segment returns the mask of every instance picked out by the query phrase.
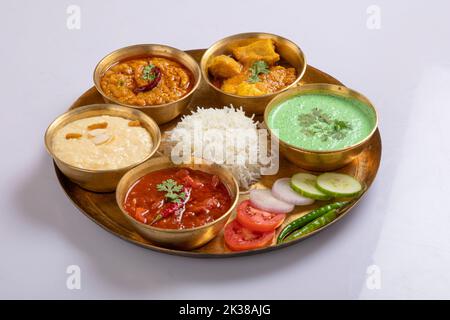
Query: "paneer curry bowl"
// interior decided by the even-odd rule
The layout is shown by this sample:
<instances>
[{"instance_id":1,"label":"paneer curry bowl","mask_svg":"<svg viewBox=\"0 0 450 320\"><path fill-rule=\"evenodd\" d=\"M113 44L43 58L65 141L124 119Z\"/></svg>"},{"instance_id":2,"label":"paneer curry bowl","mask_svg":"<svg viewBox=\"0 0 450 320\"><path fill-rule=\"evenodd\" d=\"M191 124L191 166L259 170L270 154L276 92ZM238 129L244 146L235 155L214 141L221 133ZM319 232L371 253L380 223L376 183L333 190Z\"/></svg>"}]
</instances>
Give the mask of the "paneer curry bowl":
<instances>
[{"instance_id":1,"label":"paneer curry bowl","mask_svg":"<svg viewBox=\"0 0 450 320\"><path fill-rule=\"evenodd\" d=\"M306 70L306 63L304 55L300 48L291 41L276 35L263 33L245 33L235 35L222 39L211 46L205 53L201 61L202 75L210 87L217 92L220 100L224 105L242 106L246 114L262 114L267 103L277 94L297 85Z\"/></svg>"},{"instance_id":2,"label":"paneer curry bowl","mask_svg":"<svg viewBox=\"0 0 450 320\"><path fill-rule=\"evenodd\" d=\"M224 227L237 203L239 196L239 186L232 173L222 166L194 158L191 163L175 164L167 157L156 157L136 167L125 174L118 184L116 194L116 201L123 215L143 238L147 239L164 247L186 250L197 248L205 244L215 237Z\"/></svg>"},{"instance_id":3,"label":"paneer curry bowl","mask_svg":"<svg viewBox=\"0 0 450 320\"><path fill-rule=\"evenodd\" d=\"M148 114L159 124L166 123L178 116L188 105L193 94L199 86L201 77L200 69L196 61L188 54L182 51L165 45L149 44L143 44L126 47L116 50L105 57L99 62L94 71L94 82L97 89L106 102L111 102L124 106L138 109Z\"/></svg>"}]
</instances>

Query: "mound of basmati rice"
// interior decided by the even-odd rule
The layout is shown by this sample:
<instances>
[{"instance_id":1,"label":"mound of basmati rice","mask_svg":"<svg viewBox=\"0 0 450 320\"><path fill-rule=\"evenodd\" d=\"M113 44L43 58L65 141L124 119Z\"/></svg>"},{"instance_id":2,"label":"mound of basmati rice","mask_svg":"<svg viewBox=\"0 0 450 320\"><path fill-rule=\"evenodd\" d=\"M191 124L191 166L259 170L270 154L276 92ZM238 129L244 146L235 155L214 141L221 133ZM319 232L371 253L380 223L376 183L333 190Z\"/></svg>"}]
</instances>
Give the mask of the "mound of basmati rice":
<instances>
[{"instance_id":1,"label":"mound of basmati rice","mask_svg":"<svg viewBox=\"0 0 450 320\"><path fill-rule=\"evenodd\" d=\"M251 118L246 116L242 108L237 109L232 106L221 108L203 108L199 107L190 115L184 116L174 129L166 134L163 140L164 145L163 148L166 155L171 156L173 161L174 152L183 149L185 153L188 152L190 157L202 158L208 161L220 164L229 169L237 180L242 189L247 189L260 178L260 165L257 160L258 146L258 138L257 127L258 123Z\"/></svg>"}]
</instances>

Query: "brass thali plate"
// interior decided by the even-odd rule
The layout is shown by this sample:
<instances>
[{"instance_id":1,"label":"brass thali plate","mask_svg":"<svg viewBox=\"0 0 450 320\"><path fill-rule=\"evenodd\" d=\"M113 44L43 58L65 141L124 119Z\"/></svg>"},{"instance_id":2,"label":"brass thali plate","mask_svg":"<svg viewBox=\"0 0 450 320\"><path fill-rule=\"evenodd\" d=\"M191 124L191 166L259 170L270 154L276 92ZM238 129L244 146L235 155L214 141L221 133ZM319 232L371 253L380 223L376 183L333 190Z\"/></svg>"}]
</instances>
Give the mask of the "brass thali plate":
<instances>
[{"instance_id":1,"label":"brass thali plate","mask_svg":"<svg viewBox=\"0 0 450 320\"><path fill-rule=\"evenodd\" d=\"M234 252L225 247L222 232L209 243L198 249L191 251L185 251L163 248L143 238L135 232L130 224L123 216L116 202L114 193L96 193L85 190L79 187L63 175L55 165L55 170L59 181L66 194L80 211L97 224L108 231L123 239L145 248L169 254L193 257L201 257L205 258L238 256L255 254L285 247L301 241L327 228L347 215L350 211L366 193L374 180L378 170L381 158L381 139L378 129L371 139L366 149L351 163L338 171L352 175L366 186L364 193L334 221L326 226L306 236L295 241L280 245L273 244L267 248L238 252ZM288 177L297 172L306 171L288 162L285 158L280 158L280 169L277 175L269 176L264 176L254 185L259 188L270 188L275 180L282 177ZM189 113L195 106L213 106L220 107L214 98L214 94L203 81L198 90L194 95L190 104L185 113ZM337 79L309 65L300 84L323 83L342 85ZM71 109L90 104L105 103L101 96L93 86L81 95L72 105ZM294 212L289 214L284 225L296 218L321 205L320 200L311 206L297 207ZM205 50L190 50L186 51L199 62ZM166 131L174 127L181 117L161 126L161 132ZM248 195L242 194L239 201L248 199ZM255 118L261 121L262 116ZM234 218L234 212L229 221ZM278 233L282 227L277 229Z\"/></svg>"}]
</instances>

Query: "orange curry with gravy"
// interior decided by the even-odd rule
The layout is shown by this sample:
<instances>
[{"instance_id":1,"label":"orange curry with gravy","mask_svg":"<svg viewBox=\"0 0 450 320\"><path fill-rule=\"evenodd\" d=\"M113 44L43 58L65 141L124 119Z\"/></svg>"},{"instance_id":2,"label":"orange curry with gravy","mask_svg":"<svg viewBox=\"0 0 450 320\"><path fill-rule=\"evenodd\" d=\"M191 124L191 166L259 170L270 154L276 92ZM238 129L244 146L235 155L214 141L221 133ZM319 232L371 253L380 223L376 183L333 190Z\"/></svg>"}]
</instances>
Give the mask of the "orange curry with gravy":
<instances>
[{"instance_id":1,"label":"orange curry with gravy","mask_svg":"<svg viewBox=\"0 0 450 320\"><path fill-rule=\"evenodd\" d=\"M102 77L100 83L102 89L106 95L123 103L136 106L148 106L169 103L178 100L188 93L192 88L194 82L192 73L183 65L173 60L163 57L152 56L121 61L109 68Z\"/></svg>"}]
</instances>

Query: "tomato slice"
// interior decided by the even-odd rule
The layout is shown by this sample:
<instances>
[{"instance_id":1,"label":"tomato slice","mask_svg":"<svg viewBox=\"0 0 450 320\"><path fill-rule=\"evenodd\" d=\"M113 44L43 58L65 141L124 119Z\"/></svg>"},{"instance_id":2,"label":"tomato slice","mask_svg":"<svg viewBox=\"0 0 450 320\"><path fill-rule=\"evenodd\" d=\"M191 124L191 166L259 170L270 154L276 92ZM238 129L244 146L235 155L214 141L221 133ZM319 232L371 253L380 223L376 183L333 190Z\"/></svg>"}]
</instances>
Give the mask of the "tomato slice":
<instances>
[{"instance_id":1,"label":"tomato slice","mask_svg":"<svg viewBox=\"0 0 450 320\"><path fill-rule=\"evenodd\" d=\"M275 235L275 231L265 232L260 232L252 231L242 226L237 220L234 220L225 226L224 234L224 238L225 242L230 249L234 251L241 251L255 249L267 246L271 243Z\"/></svg>"},{"instance_id":2,"label":"tomato slice","mask_svg":"<svg viewBox=\"0 0 450 320\"><path fill-rule=\"evenodd\" d=\"M286 218L286 214L280 213L273 213L258 209L252 206L249 200L245 200L239 205L237 209L237 220L245 227L253 231L266 232L274 230L280 226Z\"/></svg>"}]
</instances>

